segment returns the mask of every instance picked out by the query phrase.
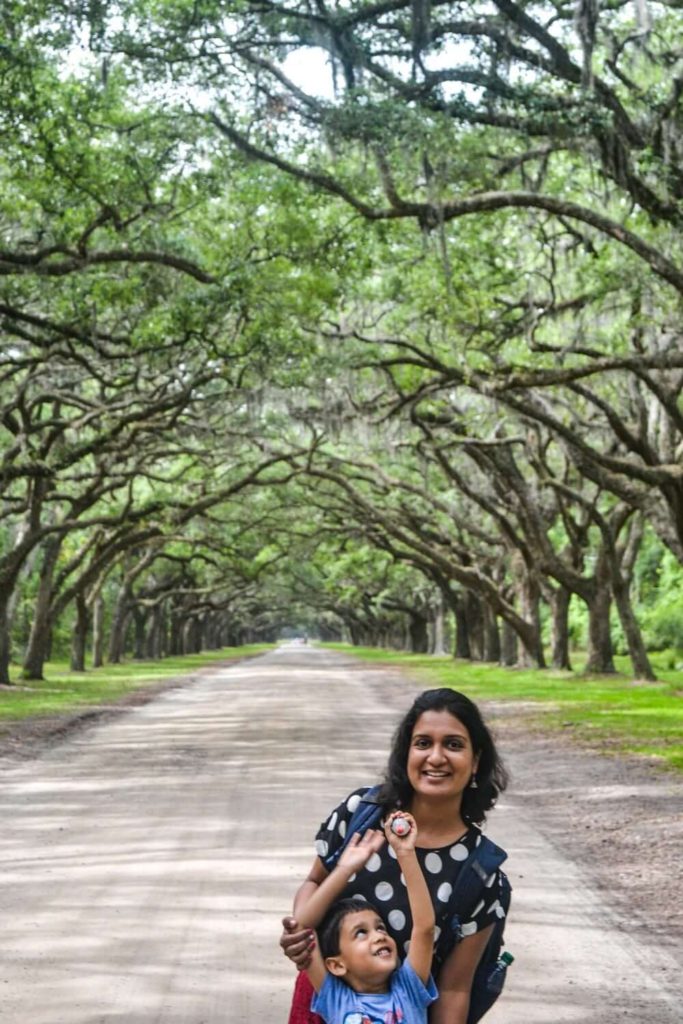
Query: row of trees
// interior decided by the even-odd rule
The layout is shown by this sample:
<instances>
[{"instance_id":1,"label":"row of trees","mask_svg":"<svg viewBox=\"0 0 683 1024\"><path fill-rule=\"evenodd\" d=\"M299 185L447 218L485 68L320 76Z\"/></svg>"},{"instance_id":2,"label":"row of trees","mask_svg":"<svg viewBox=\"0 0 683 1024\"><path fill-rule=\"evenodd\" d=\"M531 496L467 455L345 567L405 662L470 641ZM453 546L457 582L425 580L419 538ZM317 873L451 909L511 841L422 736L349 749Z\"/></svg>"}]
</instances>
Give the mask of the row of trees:
<instances>
[{"instance_id":1,"label":"row of trees","mask_svg":"<svg viewBox=\"0 0 683 1024\"><path fill-rule=\"evenodd\" d=\"M71 644L73 667L134 654L151 656L267 636L296 621L327 636L439 649L446 638L459 656L541 665L569 668L572 635L586 641L590 670L612 672L615 636L629 653L635 675L652 678L647 643L679 644L683 542L683 347L681 343L683 151L681 13L673 3L573 10L558 3L315 3L113 3L104 8L42 1L5 13L1 112L4 251L0 252L0 682L8 682L11 657L20 657L26 677L39 679L52 642ZM305 71L323 53L331 70L328 86Z\"/></svg>"}]
</instances>

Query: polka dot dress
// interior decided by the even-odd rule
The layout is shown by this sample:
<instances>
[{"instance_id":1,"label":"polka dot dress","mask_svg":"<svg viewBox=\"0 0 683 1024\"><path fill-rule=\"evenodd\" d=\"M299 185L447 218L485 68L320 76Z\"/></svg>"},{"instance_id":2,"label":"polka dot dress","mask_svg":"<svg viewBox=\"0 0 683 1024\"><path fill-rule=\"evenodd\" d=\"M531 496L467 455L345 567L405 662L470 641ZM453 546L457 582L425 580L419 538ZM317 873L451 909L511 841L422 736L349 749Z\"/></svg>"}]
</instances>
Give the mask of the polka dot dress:
<instances>
[{"instance_id":1,"label":"polka dot dress","mask_svg":"<svg viewBox=\"0 0 683 1024\"><path fill-rule=\"evenodd\" d=\"M386 843L378 853L373 854L363 869L351 877L340 898L361 897L375 905L397 943L401 957L407 953L412 925L406 886L393 850ZM462 865L480 840L481 832L473 826L455 842L438 849L417 849L416 853L425 877L435 909L436 919L434 963L437 969L454 945L453 915L457 912L451 901L454 885ZM343 842L351 816L366 792L365 788L354 792L334 810L326 821L322 823L316 837L316 850L321 859L336 851ZM500 903L500 875L495 871L486 882L483 897L460 922L462 938L473 934L506 915Z\"/></svg>"}]
</instances>

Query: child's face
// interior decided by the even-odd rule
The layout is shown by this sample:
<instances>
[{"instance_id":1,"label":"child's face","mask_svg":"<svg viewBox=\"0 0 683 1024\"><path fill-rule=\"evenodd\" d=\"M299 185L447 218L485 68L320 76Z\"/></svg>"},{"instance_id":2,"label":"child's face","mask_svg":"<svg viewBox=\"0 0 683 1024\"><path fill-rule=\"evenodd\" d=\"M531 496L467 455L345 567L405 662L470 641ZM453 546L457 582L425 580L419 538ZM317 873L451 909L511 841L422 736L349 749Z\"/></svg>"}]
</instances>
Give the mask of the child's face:
<instances>
[{"instance_id":1,"label":"child's face","mask_svg":"<svg viewBox=\"0 0 683 1024\"><path fill-rule=\"evenodd\" d=\"M353 988L359 991L387 991L389 977L398 965L398 955L395 941L388 933L384 923L374 910L367 909L346 914L341 923L339 941L339 956L328 958L327 965L329 970L346 981Z\"/></svg>"}]
</instances>

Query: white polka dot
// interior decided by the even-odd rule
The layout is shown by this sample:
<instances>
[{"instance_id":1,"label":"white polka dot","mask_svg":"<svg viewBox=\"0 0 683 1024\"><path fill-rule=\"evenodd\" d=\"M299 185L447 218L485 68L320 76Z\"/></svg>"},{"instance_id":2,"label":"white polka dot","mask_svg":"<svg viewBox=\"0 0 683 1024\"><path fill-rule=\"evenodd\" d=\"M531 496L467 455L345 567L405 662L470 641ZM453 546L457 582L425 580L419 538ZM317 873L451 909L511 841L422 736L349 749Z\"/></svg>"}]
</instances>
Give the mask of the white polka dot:
<instances>
[{"instance_id":1,"label":"white polka dot","mask_svg":"<svg viewBox=\"0 0 683 1024\"><path fill-rule=\"evenodd\" d=\"M394 859L397 859L397 855L393 848L390 845L388 848L388 855Z\"/></svg>"},{"instance_id":2,"label":"white polka dot","mask_svg":"<svg viewBox=\"0 0 683 1024\"><path fill-rule=\"evenodd\" d=\"M390 883L386 882L379 882L375 888L374 894L377 899L384 902L389 900L392 898L394 890Z\"/></svg>"},{"instance_id":3,"label":"white polka dot","mask_svg":"<svg viewBox=\"0 0 683 1024\"><path fill-rule=\"evenodd\" d=\"M430 852L425 858L425 866L428 871L433 874L437 874L443 870L443 864L441 858L438 853Z\"/></svg>"},{"instance_id":4,"label":"white polka dot","mask_svg":"<svg viewBox=\"0 0 683 1024\"><path fill-rule=\"evenodd\" d=\"M502 918L505 916L505 912L498 898L488 909L487 914L495 913L498 918Z\"/></svg>"},{"instance_id":5,"label":"white polka dot","mask_svg":"<svg viewBox=\"0 0 683 1024\"><path fill-rule=\"evenodd\" d=\"M356 878L357 877L357 873L354 872L349 878L347 881L349 883L353 882Z\"/></svg>"},{"instance_id":6,"label":"white polka dot","mask_svg":"<svg viewBox=\"0 0 683 1024\"><path fill-rule=\"evenodd\" d=\"M345 837L347 830L347 823L345 819L343 819L339 822L338 831L339 835L343 838Z\"/></svg>"},{"instance_id":7,"label":"white polka dot","mask_svg":"<svg viewBox=\"0 0 683 1024\"><path fill-rule=\"evenodd\" d=\"M381 866L381 859L377 853L373 853L367 862L365 866L368 871L372 872L376 872Z\"/></svg>"},{"instance_id":8,"label":"white polka dot","mask_svg":"<svg viewBox=\"0 0 683 1024\"><path fill-rule=\"evenodd\" d=\"M367 902L367 898L364 894L358 893L357 893L351 898L362 900Z\"/></svg>"},{"instance_id":9,"label":"white polka dot","mask_svg":"<svg viewBox=\"0 0 683 1024\"><path fill-rule=\"evenodd\" d=\"M396 931L400 931L405 927L406 921L405 915L402 911L395 909L390 912L388 916L388 921L391 927Z\"/></svg>"},{"instance_id":10,"label":"white polka dot","mask_svg":"<svg viewBox=\"0 0 683 1024\"><path fill-rule=\"evenodd\" d=\"M463 925L462 924L461 933L463 937L475 934L477 931L477 926L476 922L469 921Z\"/></svg>"},{"instance_id":11,"label":"white polka dot","mask_svg":"<svg viewBox=\"0 0 683 1024\"><path fill-rule=\"evenodd\" d=\"M490 888L493 886L494 882L496 879L496 874L495 872L486 880L485 885L486 888Z\"/></svg>"},{"instance_id":12,"label":"white polka dot","mask_svg":"<svg viewBox=\"0 0 683 1024\"><path fill-rule=\"evenodd\" d=\"M324 840L320 839L316 840L315 847L317 854L321 857L325 857L328 852L328 843Z\"/></svg>"},{"instance_id":13,"label":"white polka dot","mask_svg":"<svg viewBox=\"0 0 683 1024\"><path fill-rule=\"evenodd\" d=\"M411 946L410 940L409 940L404 943L404 950L407 956L408 952L409 954L410 944Z\"/></svg>"},{"instance_id":14,"label":"white polka dot","mask_svg":"<svg viewBox=\"0 0 683 1024\"><path fill-rule=\"evenodd\" d=\"M336 827L338 819L337 811L334 811L331 816L327 824L327 829L331 831Z\"/></svg>"},{"instance_id":15,"label":"white polka dot","mask_svg":"<svg viewBox=\"0 0 683 1024\"><path fill-rule=\"evenodd\" d=\"M437 943L441 933L441 928L437 925L434 930L434 944L436 944Z\"/></svg>"},{"instance_id":16,"label":"white polka dot","mask_svg":"<svg viewBox=\"0 0 683 1024\"><path fill-rule=\"evenodd\" d=\"M443 882L439 887L437 891L437 898L442 902L447 903L452 893L453 889L452 885L447 882Z\"/></svg>"},{"instance_id":17,"label":"white polka dot","mask_svg":"<svg viewBox=\"0 0 683 1024\"><path fill-rule=\"evenodd\" d=\"M479 835L476 840L475 847L479 847L479 844L480 846L482 840L482 836L480 835Z\"/></svg>"},{"instance_id":18,"label":"white polka dot","mask_svg":"<svg viewBox=\"0 0 683 1024\"><path fill-rule=\"evenodd\" d=\"M466 846L461 843L457 843L451 848L450 853L451 858L458 862L467 859L468 853Z\"/></svg>"},{"instance_id":19,"label":"white polka dot","mask_svg":"<svg viewBox=\"0 0 683 1024\"><path fill-rule=\"evenodd\" d=\"M476 919L477 916L483 908L484 906L484 902L482 899L475 908L472 913L472 917Z\"/></svg>"},{"instance_id":20,"label":"white polka dot","mask_svg":"<svg viewBox=\"0 0 683 1024\"><path fill-rule=\"evenodd\" d=\"M406 882L403 873L401 873L400 877L400 881L403 886L406 886Z\"/></svg>"},{"instance_id":21,"label":"white polka dot","mask_svg":"<svg viewBox=\"0 0 683 1024\"><path fill-rule=\"evenodd\" d=\"M353 794L348 800L346 805L349 811L349 812L353 813L359 805L361 798L359 794Z\"/></svg>"}]
</instances>

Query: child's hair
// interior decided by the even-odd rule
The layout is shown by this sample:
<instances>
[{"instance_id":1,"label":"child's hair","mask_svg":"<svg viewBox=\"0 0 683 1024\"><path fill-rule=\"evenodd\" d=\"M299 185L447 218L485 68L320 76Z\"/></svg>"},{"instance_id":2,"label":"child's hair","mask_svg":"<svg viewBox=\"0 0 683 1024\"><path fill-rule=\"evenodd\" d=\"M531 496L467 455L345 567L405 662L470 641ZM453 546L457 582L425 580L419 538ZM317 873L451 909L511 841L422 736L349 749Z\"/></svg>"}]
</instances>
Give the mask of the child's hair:
<instances>
[{"instance_id":1,"label":"child's hair","mask_svg":"<svg viewBox=\"0 0 683 1024\"><path fill-rule=\"evenodd\" d=\"M373 905L363 898L353 897L340 900L333 905L324 918L319 928L319 938L320 948L323 959L338 955L340 951L339 942L342 920L351 913L368 910L379 913Z\"/></svg>"}]
</instances>

